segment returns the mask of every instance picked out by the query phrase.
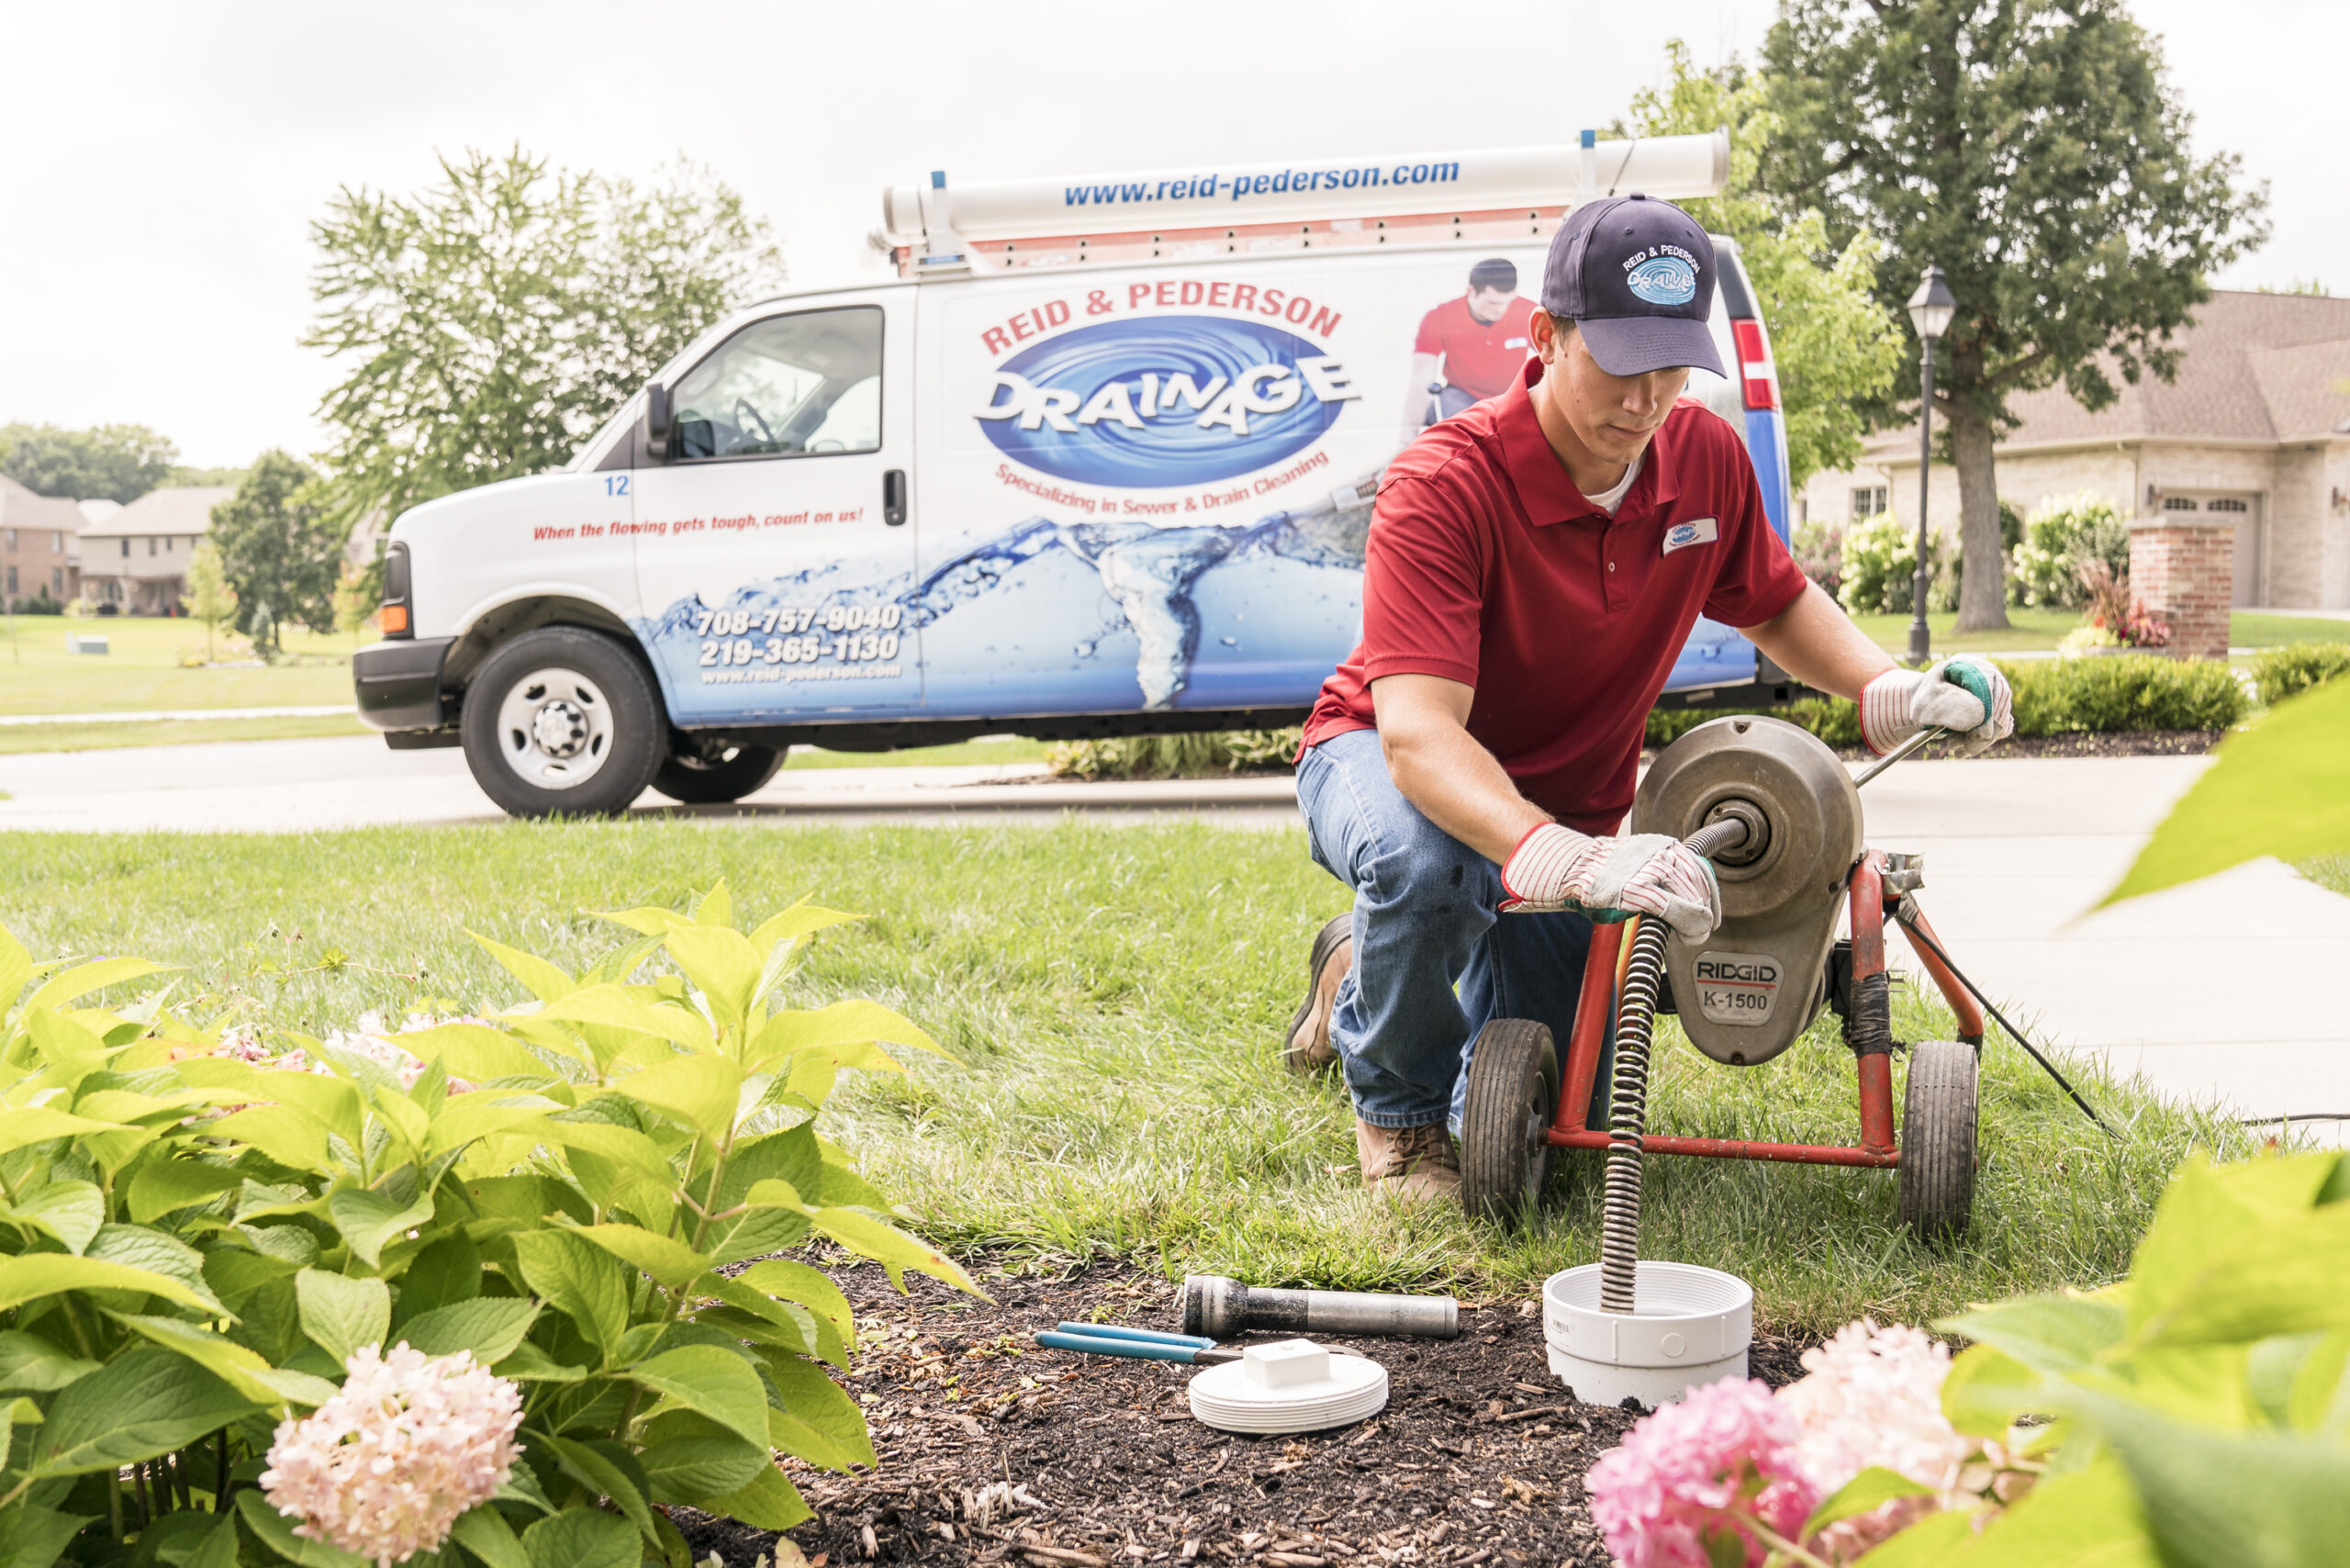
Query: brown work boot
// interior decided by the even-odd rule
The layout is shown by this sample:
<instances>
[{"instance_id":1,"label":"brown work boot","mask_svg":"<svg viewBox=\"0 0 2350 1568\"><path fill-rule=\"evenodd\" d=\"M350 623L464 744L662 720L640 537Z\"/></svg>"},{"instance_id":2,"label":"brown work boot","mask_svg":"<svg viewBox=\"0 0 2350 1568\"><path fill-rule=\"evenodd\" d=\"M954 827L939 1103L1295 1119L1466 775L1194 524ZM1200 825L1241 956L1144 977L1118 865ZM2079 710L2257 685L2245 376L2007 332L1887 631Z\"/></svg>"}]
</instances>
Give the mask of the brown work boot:
<instances>
[{"instance_id":1,"label":"brown work boot","mask_svg":"<svg viewBox=\"0 0 2350 1568\"><path fill-rule=\"evenodd\" d=\"M1281 1059L1291 1070L1303 1076L1324 1070L1336 1063L1337 1056L1329 1036L1329 1025L1338 987L1350 969L1352 956L1351 913L1333 917L1316 935L1309 956L1309 986L1285 1038Z\"/></svg>"},{"instance_id":2,"label":"brown work boot","mask_svg":"<svg viewBox=\"0 0 2350 1568\"><path fill-rule=\"evenodd\" d=\"M1359 1157L1365 1184L1403 1202L1457 1199L1461 1179L1455 1147L1442 1122L1412 1128L1382 1128L1358 1119L1357 1129Z\"/></svg>"}]
</instances>

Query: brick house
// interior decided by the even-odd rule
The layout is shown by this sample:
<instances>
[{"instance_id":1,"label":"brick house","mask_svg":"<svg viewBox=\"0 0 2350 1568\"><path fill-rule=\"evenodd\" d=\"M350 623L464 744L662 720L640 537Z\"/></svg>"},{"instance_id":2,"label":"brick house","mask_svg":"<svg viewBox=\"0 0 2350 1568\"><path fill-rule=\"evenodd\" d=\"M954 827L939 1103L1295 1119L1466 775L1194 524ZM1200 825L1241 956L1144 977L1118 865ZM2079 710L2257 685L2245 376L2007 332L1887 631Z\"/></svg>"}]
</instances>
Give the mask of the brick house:
<instances>
[{"instance_id":1,"label":"brick house","mask_svg":"<svg viewBox=\"0 0 2350 1568\"><path fill-rule=\"evenodd\" d=\"M14 609L24 601L39 599L45 588L49 598L62 606L79 595L78 533L84 520L73 500L39 496L10 477L0 476L0 607Z\"/></svg>"},{"instance_id":2,"label":"brick house","mask_svg":"<svg viewBox=\"0 0 2350 1568\"><path fill-rule=\"evenodd\" d=\"M2175 381L2121 382L2116 404L2091 414L2059 386L2010 399L2020 422L1996 448L1999 494L2027 514L2047 498L2087 491L2107 497L2133 525L2132 589L2173 623L2180 652L2204 654L2214 634L2224 650L2226 607L2350 608L2350 298L2216 292L2177 342L2185 352ZM1846 526L1884 511L1914 527L1919 483L1916 430L1874 435L1852 470L1812 476L1799 499L1798 519ZM1959 499L1955 472L1938 464L1932 476L1929 524L1946 536L1956 531Z\"/></svg>"},{"instance_id":3,"label":"brick house","mask_svg":"<svg viewBox=\"0 0 2350 1568\"><path fill-rule=\"evenodd\" d=\"M192 552L209 531L211 508L235 494L234 487L181 487L152 490L113 514L85 525L81 535L84 589L93 601L116 604L122 613L161 615L179 613Z\"/></svg>"}]
</instances>

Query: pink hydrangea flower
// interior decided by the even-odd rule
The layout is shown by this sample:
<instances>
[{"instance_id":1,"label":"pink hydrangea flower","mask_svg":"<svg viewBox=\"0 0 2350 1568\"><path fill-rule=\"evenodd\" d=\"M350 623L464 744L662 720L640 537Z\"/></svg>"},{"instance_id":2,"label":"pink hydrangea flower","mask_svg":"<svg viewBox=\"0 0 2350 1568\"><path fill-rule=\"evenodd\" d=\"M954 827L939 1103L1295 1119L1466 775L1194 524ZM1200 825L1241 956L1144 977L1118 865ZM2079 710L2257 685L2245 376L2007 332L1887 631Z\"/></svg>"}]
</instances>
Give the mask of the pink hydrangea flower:
<instances>
[{"instance_id":1,"label":"pink hydrangea flower","mask_svg":"<svg viewBox=\"0 0 2350 1568\"><path fill-rule=\"evenodd\" d=\"M1936 1491L1949 1490L1977 1443L1955 1431L1942 1409L1941 1392L1951 1364L1950 1350L1916 1327L1878 1325L1866 1318L1848 1325L1824 1344L1805 1352L1801 1361L1808 1374L1778 1394L1802 1428L1798 1455L1822 1493L1833 1493L1867 1467L1887 1468Z\"/></svg>"},{"instance_id":2,"label":"pink hydrangea flower","mask_svg":"<svg viewBox=\"0 0 2350 1568\"><path fill-rule=\"evenodd\" d=\"M1757 1521L1779 1537L1793 1540L1822 1494L1796 1455L1800 1433L1793 1415L1758 1381L1728 1380L1691 1389L1679 1403L1663 1406L1636 1424L1619 1447L1595 1463L1587 1477L1592 1516L1622 1568L1707 1568L1714 1561L1707 1543L1726 1539L1743 1544L1747 1568L1760 1568L1769 1552L1751 1527Z\"/></svg>"},{"instance_id":3,"label":"pink hydrangea flower","mask_svg":"<svg viewBox=\"0 0 2350 1568\"><path fill-rule=\"evenodd\" d=\"M468 1351L430 1359L402 1341L386 1356L366 1346L349 1358L344 1385L307 1417L285 1420L277 1428L261 1483L268 1500L282 1515L297 1519L295 1534L373 1559L381 1568L441 1546L458 1517L492 1495L508 1477L520 1450L513 1439L522 1416L517 1385L475 1364Z\"/></svg>"}]
</instances>

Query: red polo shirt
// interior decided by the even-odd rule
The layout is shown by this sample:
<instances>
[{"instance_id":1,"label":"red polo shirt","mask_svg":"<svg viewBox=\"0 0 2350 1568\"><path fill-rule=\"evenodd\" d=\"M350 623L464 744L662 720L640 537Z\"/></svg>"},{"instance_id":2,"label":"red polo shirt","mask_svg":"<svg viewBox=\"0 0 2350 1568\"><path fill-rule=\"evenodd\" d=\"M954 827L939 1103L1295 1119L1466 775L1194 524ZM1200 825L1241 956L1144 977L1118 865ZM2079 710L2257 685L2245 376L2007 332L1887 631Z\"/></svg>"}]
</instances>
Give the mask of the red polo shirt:
<instances>
[{"instance_id":1,"label":"red polo shirt","mask_svg":"<svg viewBox=\"0 0 2350 1568\"><path fill-rule=\"evenodd\" d=\"M1497 396L1515 385L1520 369L1529 353L1529 319L1534 302L1522 297L1513 297L1493 324L1481 323L1471 314L1465 298L1454 298L1425 315L1413 345L1416 353L1444 356L1443 374L1449 385L1460 387L1479 400Z\"/></svg>"},{"instance_id":2,"label":"red polo shirt","mask_svg":"<svg viewBox=\"0 0 2350 1568\"><path fill-rule=\"evenodd\" d=\"M1699 614L1741 628L1769 621L1801 595L1807 580L1768 523L1749 455L1731 426L1696 402L1683 399L1653 439L1639 474L1611 521L1578 490L1542 434L1528 390L1544 367L1530 360L1516 386L1430 429L1385 470L1369 534L1362 643L1326 682L1304 733L1306 746L1350 730L1375 727L1370 683L1398 673L1433 675L1476 688L1467 729L1499 761L1527 798L1579 831L1600 835L1615 832L1632 801L1644 722Z\"/></svg>"}]
</instances>

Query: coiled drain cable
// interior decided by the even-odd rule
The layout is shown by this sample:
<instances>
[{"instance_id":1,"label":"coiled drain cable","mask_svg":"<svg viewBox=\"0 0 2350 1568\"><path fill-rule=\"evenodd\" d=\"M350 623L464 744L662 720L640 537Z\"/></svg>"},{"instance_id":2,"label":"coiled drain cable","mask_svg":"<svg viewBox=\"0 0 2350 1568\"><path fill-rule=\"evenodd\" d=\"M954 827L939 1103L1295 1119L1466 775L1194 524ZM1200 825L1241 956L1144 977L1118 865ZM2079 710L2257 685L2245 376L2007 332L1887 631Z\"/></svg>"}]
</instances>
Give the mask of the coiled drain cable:
<instances>
[{"instance_id":1,"label":"coiled drain cable","mask_svg":"<svg viewBox=\"0 0 2350 1568\"><path fill-rule=\"evenodd\" d=\"M1602 1232L1600 1310L1628 1315L1633 1312L1641 1209L1645 1112L1655 1008L1670 928L1655 918L1637 917L1619 985ZM1682 842L1690 851L1708 859L1742 843L1749 834L1747 823L1730 817L1706 825Z\"/></svg>"}]
</instances>

